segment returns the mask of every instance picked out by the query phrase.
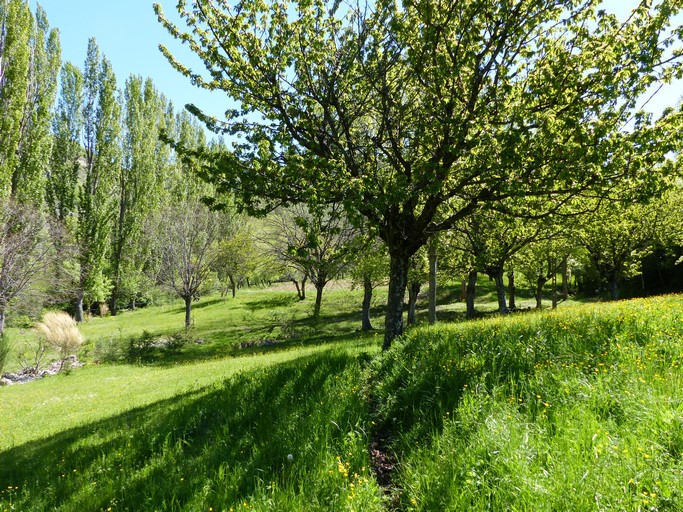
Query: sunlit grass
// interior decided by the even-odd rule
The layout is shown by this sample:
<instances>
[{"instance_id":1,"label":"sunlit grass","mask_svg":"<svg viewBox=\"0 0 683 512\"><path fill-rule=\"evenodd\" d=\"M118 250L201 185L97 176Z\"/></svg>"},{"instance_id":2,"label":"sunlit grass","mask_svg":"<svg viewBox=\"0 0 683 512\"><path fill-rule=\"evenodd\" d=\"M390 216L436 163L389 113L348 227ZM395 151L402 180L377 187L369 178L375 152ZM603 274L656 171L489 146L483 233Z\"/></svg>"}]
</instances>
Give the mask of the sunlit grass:
<instances>
[{"instance_id":1,"label":"sunlit grass","mask_svg":"<svg viewBox=\"0 0 683 512\"><path fill-rule=\"evenodd\" d=\"M188 344L175 351L157 350L147 363L96 364L104 343L117 340L124 345L146 330L160 339L176 332L183 319L180 303L128 312L114 318L92 319L82 327L86 335L85 368L63 375L0 390L0 510L168 510L199 511L216 510L386 510L396 503L401 510L680 510L683 497L683 369L683 298L676 296L610 304L594 304L459 323L417 326L388 352L380 355L381 331L359 334L358 293L342 289L327 294L321 322L310 319L310 302L295 302L286 290L244 292L235 300L207 296L195 311L195 325ZM368 447L379 435L398 463L392 479L396 502L374 479ZM242 346L252 340L276 340L275 344ZM381 308L375 308L375 322L381 327Z\"/></svg>"},{"instance_id":2,"label":"sunlit grass","mask_svg":"<svg viewBox=\"0 0 683 512\"><path fill-rule=\"evenodd\" d=\"M401 469L397 478L405 510L679 510L683 496L683 398L679 397L683 378L683 298L672 297L579 307L555 313L484 321L475 326L445 326L414 331L403 344L377 362L379 409L377 421L394 426L392 446L399 454Z\"/></svg>"}]
</instances>

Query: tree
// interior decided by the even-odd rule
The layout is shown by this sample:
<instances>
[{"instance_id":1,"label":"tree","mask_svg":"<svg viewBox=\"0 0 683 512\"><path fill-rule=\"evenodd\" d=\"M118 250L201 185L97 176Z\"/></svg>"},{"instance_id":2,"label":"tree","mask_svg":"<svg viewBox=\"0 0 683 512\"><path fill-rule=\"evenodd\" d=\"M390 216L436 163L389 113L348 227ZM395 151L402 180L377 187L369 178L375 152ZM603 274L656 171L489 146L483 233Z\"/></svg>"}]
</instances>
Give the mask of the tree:
<instances>
[{"instance_id":1,"label":"tree","mask_svg":"<svg viewBox=\"0 0 683 512\"><path fill-rule=\"evenodd\" d=\"M242 219L235 222L235 230L218 243L217 248L218 253L214 265L214 269L221 284L227 283L227 287L231 292L233 298L235 298L237 286L247 281L250 275L256 268L258 261L256 242L249 226ZM220 294L224 294L223 287Z\"/></svg>"},{"instance_id":2,"label":"tree","mask_svg":"<svg viewBox=\"0 0 683 512\"><path fill-rule=\"evenodd\" d=\"M31 51L30 43L33 21L27 0L11 0L0 3L0 198L11 194L12 178L19 162L18 151L22 133L22 121L29 92L29 74Z\"/></svg>"},{"instance_id":3,"label":"tree","mask_svg":"<svg viewBox=\"0 0 683 512\"><path fill-rule=\"evenodd\" d=\"M340 205L333 204L328 206L308 207L301 205L296 205L287 210L279 208L269 219L269 232L264 242L284 265L310 279L316 289L316 296L314 308L314 317L319 317L324 287L348 265L351 257L359 247L359 231L350 224L344 215Z\"/></svg>"},{"instance_id":4,"label":"tree","mask_svg":"<svg viewBox=\"0 0 683 512\"><path fill-rule=\"evenodd\" d=\"M4 332L6 311L12 300L25 291L47 270L53 245L48 223L42 214L33 205L23 205L10 199L5 199L0 202L0 337Z\"/></svg>"},{"instance_id":5,"label":"tree","mask_svg":"<svg viewBox=\"0 0 683 512\"><path fill-rule=\"evenodd\" d=\"M20 138L17 150L18 158L17 164L12 174L11 195L19 201L43 204L45 189L45 177L48 171L52 146L52 137L50 131L57 88L57 79L61 63L61 49L58 30L50 29L45 11L38 5L31 32L28 83L21 126Z\"/></svg>"},{"instance_id":6,"label":"tree","mask_svg":"<svg viewBox=\"0 0 683 512\"><path fill-rule=\"evenodd\" d=\"M429 264L427 251L423 248L411 257L408 280L408 312L407 325L414 325L416 322L416 316L417 300L423 283L429 280Z\"/></svg>"},{"instance_id":7,"label":"tree","mask_svg":"<svg viewBox=\"0 0 683 512\"><path fill-rule=\"evenodd\" d=\"M124 128L122 165L118 168L117 185L118 192L117 211L113 231L113 244L111 262L112 291L110 301L110 310L115 316L119 301L124 298L134 298L138 291L137 285L141 282L138 278L142 275L141 265L145 262L138 254L140 235L144 221L160 200L160 177L156 151L158 142L160 123L163 117L163 104L150 78L143 82L141 76L131 76L126 82L124 93Z\"/></svg>"},{"instance_id":8,"label":"tree","mask_svg":"<svg viewBox=\"0 0 683 512\"><path fill-rule=\"evenodd\" d=\"M429 275L428 304L428 320L430 325L436 324L437 278L438 256L438 240L436 236L434 236L429 240L428 247L428 269Z\"/></svg>"},{"instance_id":9,"label":"tree","mask_svg":"<svg viewBox=\"0 0 683 512\"><path fill-rule=\"evenodd\" d=\"M215 249L221 230L221 214L210 211L197 200L170 206L160 212L154 224L154 236L157 240L161 261L157 280L171 289L185 304L185 328L189 329L191 325L191 311L192 301L199 296L200 291L211 275L218 253Z\"/></svg>"},{"instance_id":10,"label":"tree","mask_svg":"<svg viewBox=\"0 0 683 512\"><path fill-rule=\"evenodd\" d=\"M525 277L526 281L532 285L536 302L536 308L541 310L543 288L549 280L555 279L557 274L567 263L569 257L576 248L575 239L572 235L573 230L571 225L565 225L556 235L548 238L533 241L528 246L524 247L514 259L514 267ZM553 307L556 307L556 291L553 289ZM572 221L577 224L582 222L579 218Z\"/></svg>"},{"instance_id":11,"label":"tree","mask_svg":"<svg viewBox=\"0 0 683 512\"><path fill-rule=\"evenodd\" d=\"M501 314L509 313L504 282L505 269L512 257L531 242L552 237L555 230L554 225L541 221L534 222L517 218L511 218L494 211L481 211L473 214L453 227L460 235L451 239L451 247L468 254L474 270L484 272L495 282L498 302L498 309Z\"/></svg>"},{"instance_id":12,"label":"tree","mask_svg":"<svg viewBox=\"0 0 683 512\"><path fill-rule=\"evenodd\" d=\"M188 32L171 22L155 3L158 19L173 36L187 43L208 68L206 78L184 65L164 47L160 48L174 67L200 87L225 92L238 106L227 111L224 123L190 105L190 109L212 129L242 136L231 150L218 155L194 155L204 160L204 175L217 185L218 192L234 191L242 207L258 213L284 202L343 202L351 219L364 218L386 243L391 260L384 349L403 331L402 311L410 258L434 233L449 229L483 207L497 208L505 198L521 198L507 214L534 216L573 209L572 197L587 193L604 193L617 182L627 179L643 194L653 193L659 176L654 167L678 142L673 137L682 114L671 112L655 123L648 116L636 113L637 98L654 83L681 75L681 52L666 53L672 43L683 36L681 27L666 37L669 19L683 8L678 0L663 0L652 10L642 1L625 24L596 6L593 0L531 0L459 2L362 2L340 9L341 3L309 0L295 2L242 0L232 6L207 0L194 0L189 8L183 1L177 7Z\"/></svg>"},{"instance_id":13,"label":"tree","mask_svg":"<svg viewBox=\"0 0 683 512\"><path fill-rule=\"evenodd\" d=\"M46 200L47 208L54 217L64 222L76 215L77 207L77 190L80 166L80 159L83 153L81 142L83 127L83 114L82 110L84 81L82 72L71 63L67 61L61 69L61 88L56 112L53 118L52 128L54 140L52 148L50 171L48 173L46 185Z\"/></svg>"},{"instance_id":14,"label":"tree","mask_svg":"<svg viewBox=\"0 0 683 512\"><path fill-rule=\"evenodd\" d=\"M84 180L79 189L78 200L78 224L76 230L76 238L79 248L80 277L78 295L76 299L76 321L83 321L83 303L104 302L110 293L111 283L105 272L110 242L111 227L115 212L114 203L116 179L121 163L119 139L121 130L120 106L117 100L116 78L109 61L100 55L95 39L89 40L84 76L84 104L83 108L85 161Z\"/></svg>"},{"instance_id":15,"label":"tree","mask_svg":"<svg viewBox=\"0 0 683 512\"><path fill-rule=\"evenodd\" d=\"M367 244L356 256L353 260L350 273L354 285L362 285L364 292L362 305L361 326L361 330L365 332L369 331L373 329L370 316L370 310L372 303L373 292L376 287L386 283L388 276L389 261L385 246L381 240L377 239Z\"/></svg>"},{"instance_id":16,"label":"tree","mask_svg":"<svg viewBox=\"0 0 683 512\"><path fill-rule=\"evenodd\" d=\"M617 300L619 296L619 285L622 279L640 274L641 259L652 251L655 239L657 216L651 205L620 203L607 203L583 219L581 227L577 232L576 240L583 249L589 264L607 285L608 293L611 300Z\"/></svg>"}]
</instances>

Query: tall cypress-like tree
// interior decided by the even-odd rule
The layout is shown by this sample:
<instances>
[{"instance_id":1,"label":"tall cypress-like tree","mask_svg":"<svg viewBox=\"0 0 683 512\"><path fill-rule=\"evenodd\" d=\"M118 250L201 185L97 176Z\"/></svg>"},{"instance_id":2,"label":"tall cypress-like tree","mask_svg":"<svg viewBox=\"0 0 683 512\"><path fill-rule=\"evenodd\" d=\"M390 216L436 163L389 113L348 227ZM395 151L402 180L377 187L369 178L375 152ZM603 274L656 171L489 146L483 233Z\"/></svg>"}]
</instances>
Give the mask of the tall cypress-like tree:
<instances>
[{"instance_id":1,"label":"tall cypress-like tree","mask_svg":"<svg viewBox=\"0 0 683 512\"><path fill-rule=\"evenodd\" d=\"M57 88L57 78L61 62L61 48L59 40L59 32L55 29L50 30L46 14L42 7L38 6L31 32L27 95L21 125L17 164L12 173L11 190L12 196L21 202L43 203L45 178L48 171L52 142L50 128Z\"/></svg>"},{"instance_id":2,"label":"tall cypress-like tree","mask_svg":"<svg viewBox=\"0 0 683 512\"><path fill-rule=\"evenodd\" d=\"M31 56L31 37L33 18L26 0L10 0L0 4L0 196L9 196L11 189L12 176L18 164L18 151L22 130L22 121L28 96L29 82L29 71Z\"/></svg>"},{"instance_id":3,"label":"tall cypress-like tree","mask_svg":"<svg viewBox=\"0 0 683 512\"><path fill-rule=\"evenodd\" d=\"M111 225L115 214L114 194L118 169L121 163L119 142L121 129L120 106L117 100L116 78L108 60L101 57L96 41L91 39L88 46L84 77L84 104L83 108L85 160L85 178L79 190L78 221L76 237L79 248L80 277L78 293L76 299L76 321L82 321L84 302L103 302L109 295L111 284L106 275L106 267L110 242Z\"/></svg>"},{"instance_id":4,"label":"tall cypress-like tree","mask_svg":"<svg viewBox=\"0 0 683 512\"><path fill-rule=\"evenodd\" d=\"M139 76L131 76L126 82L124 93L124 117L123 158L118 174L118 212L114 228L111 264L113 285L110 307L112 314L116 314L119 300L126 298L134 298L139 289L143 259L137 253L140 232L145 219L158 201L157 185L158 169L156 150L159 142L159 124L163 116L163 104L150 79L144 80Z\"/></svg>"},{"instance_id":5,"label":"tall cypress-like tree","mask_svg":"<svg viewBox=\"0 0 683 512\"><path fill-rule=\"evenodd\" d=\"M50 169L46 185L46 200L48 211L63 223L76 214L78 177L79 179L80 160L83 154L81 143L83 128L83 93L84 83L83 72L68 61L61 70L61 91L52 125L54 141L52 149Z\"/></svg>"}]
</instances>

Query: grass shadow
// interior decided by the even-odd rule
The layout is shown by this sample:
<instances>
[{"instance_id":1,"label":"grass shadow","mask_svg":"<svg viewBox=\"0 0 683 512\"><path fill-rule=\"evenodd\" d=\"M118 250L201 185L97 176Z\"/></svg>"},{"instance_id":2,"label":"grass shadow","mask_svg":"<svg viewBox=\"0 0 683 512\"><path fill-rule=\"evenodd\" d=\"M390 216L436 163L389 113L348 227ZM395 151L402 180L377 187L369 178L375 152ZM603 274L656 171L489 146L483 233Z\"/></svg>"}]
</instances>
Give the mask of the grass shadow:
<instances>
[{"instance_id":1,"label":"grass shadow","mask_svg":"<svg viewBox=\"0 0 683 512\"><path fill-rule=\"evenodd\" d=\"M192 303L192 311L199 310L210 307L215 305L224 303L227 301L227 297L221 297L204 301L200 300ZM185 312L185 306L168 311L168 313L173 314L179 314Z\"/></svg>"},{"instance_id":2,"label":"grass shadow","mask_svg":"<svg viewBox=\"0 0 683 512\"><path fill-rule=\"evenodd\" d=\"M297 302L298 302L298 298L292 294L280 294L276 296L258 300L253 300L245 302L245 308L251 312L266 309L274 309L288 306Z\"/></svg>"},{"instance_id":3,"label":"grass shadow","mask_svg":"<svg viewBox=\"0 0 683 512\"><path fill-rule=\"evenodd\" d=\"M327 352L262 370L241 374L209 388L193 391L135 410L10 449L0 454L0 488L22 490L9 498L14 510L105 510L110 507L120 510L208 510L210 506L220 510L249 500L261 482L277 482L278 486L298 485L294 480L309 472L317 472L326 452L335 461L334 453L341 452L347 433L364 420L365 408L361 397L343 393L342 375L359 378L357 357L339 352ZM0 494L0 508L7 505L7 495Z\"/></svg>"}]
</instances>

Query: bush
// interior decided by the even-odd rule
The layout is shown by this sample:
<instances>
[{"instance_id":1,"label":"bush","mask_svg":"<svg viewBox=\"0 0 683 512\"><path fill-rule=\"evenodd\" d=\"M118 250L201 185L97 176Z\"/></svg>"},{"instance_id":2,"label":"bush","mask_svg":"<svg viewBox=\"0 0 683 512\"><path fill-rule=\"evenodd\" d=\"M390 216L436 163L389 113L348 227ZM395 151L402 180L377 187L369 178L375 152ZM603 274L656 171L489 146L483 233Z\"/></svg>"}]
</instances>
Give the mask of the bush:
<instances>
[{"instance_id":1,"label":"bush","mask_svg":"<svg viewBox=\"0 0 683 512\"><path fill-rule=\"evenodd\" d=\"M133 362L142 362L151 361L157 341L152 333L144 330L140 336L130 340L128 348L127 357L128 361Z\"/></svg>"},{"instance_id":2,"label":"bush","mask_svg":"<svg viewBox=\"0 0 683 512\"><path fill-rule=\"evenodd\" d=\"M97 361L108 363L114 363L125 359L127 353L125 343L122 337L119 329L118 337L112 335L106 340L98 340L95 345L94 350L94 356Z\"/></svg>"},{"instance_id":3,"label":"bush","mask_svg":"<svg viewBox=\"0 0 683 512\"><path fill-rule=\"evenodd\" d=\"M75 320L69 314L62 312L49 312L43 315L43 320L36 325L37 329L47 343L55 348L58 352L62 361L72 354L83 344L84 340L83 336L79 329Z\"/></svg>"},{"instance_id":4,"label":"bush","mask_svg":"<svg viewBox=\"0 0 683 512\"><path fill-rule=\"evenodd\" d=\"M186 345L192 341L192 337L190 332L181 332L179 333L175 333L170 336L169 337L166 343L166 348L170 351L177 351L181 349Z\"/></svg>"},{"instance_id":5,"label":"bush","mask_svg":"<svg viewBox=\"0 0 683 512\"><path fill-rule=\"evenodd\" d=\"M0 375L2 375L6 363L9 355L10 347L10 341L9 336L5 333L4 335L0 335Z\"/></svg>"}]
</instances>

